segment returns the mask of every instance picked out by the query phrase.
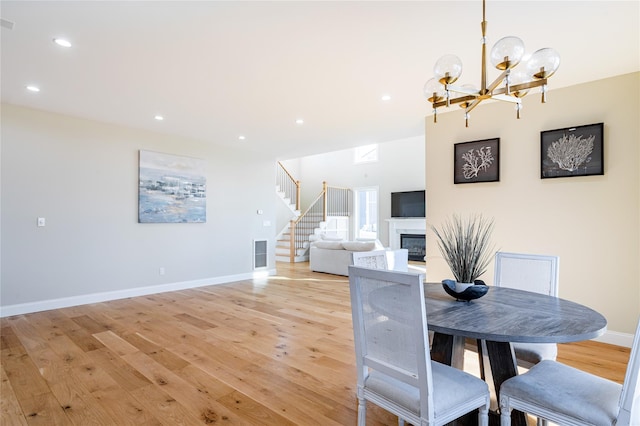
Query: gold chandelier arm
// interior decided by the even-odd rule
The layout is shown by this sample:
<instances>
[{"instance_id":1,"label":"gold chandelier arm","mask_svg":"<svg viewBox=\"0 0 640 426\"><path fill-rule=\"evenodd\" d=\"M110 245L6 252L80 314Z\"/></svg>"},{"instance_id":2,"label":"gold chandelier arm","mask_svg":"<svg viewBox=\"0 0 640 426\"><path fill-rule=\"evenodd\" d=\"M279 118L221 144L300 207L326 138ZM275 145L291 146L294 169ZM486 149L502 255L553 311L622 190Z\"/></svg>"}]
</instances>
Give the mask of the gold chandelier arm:
<instances>
[{"instance_id":1,"label":"gold chandelier arm","mask_svg":"<svg viewBox=\"0 0 640 426\"><path fill-rule=\"evenodd\" d=\"M465 96L454 98L449 99L449 104L456 104L465 102L469 102L477 99L476 96L470 95L466 95L468 96ZM447 105L447 101L445 100L441 100L443 101L436 102L431 105L435 109Z\"/></svg>"},{"instance_id":2,"label":"gold chandelier arm","mask_svg":"<svg viewBox=\"0 0 640 426\"><path fill-rule=\"evenodd\" d=\"M483 99L481 98L477 98L469 104L465 110L465 116L469 116L468 115Z\"/></svg>"},{"instance_id":3,"label":"gold chandelier arm","mask_svg":"<svg viewBox=\"0 0 640 426\"><path fill-rule=\"evenodd\" d=\"M491 94L505 79L510 72L508 69L504 71L487 87L487 93Z\"/></svg>"},{"instance_id":4,"label":"gold chandelier arm","mask_svg":"<svg viewBox=\"0 0 640 426\"><path fill-rule=\"evenodd\" d=\"M494 94L491 99L508 102L515 103L521 103L521 98L519 98L515 96L503 94Z\"/></svg>"},{"instance_id":5,"label":"gold chandelier arm","mask_svg":"<svg viewBox=\"0 0 640 426\"><path fill-rule=\"evenodd\" d=\"M510 86L510 92L516 92L537 87L543 86L547 84L547 79L541 79L514 85ZM493 91L493 95L503 94L507 94L506 92L506 88L502 87Z\"/></svg>"}]
</instances>

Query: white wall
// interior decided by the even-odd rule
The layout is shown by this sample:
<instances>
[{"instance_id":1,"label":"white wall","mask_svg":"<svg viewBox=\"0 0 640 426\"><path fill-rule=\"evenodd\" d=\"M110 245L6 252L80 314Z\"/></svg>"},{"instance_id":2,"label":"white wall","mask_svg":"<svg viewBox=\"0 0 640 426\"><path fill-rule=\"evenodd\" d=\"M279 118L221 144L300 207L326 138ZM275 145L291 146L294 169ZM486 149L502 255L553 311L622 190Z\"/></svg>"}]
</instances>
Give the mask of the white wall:
<instances>
[{"instance_id":1,"label":"white wall","mask_svg":"<svg viewBox=\"0 0 640 426\"><path fill-rule=\"evenodd\" d=\"M275 202L275 160L238 151L224 150L205 143L130 129L8 105L2 105L2 237L2 259L0 303L2 315L100 298L107 299L123 295L172 289L175 285L192 286L250 277L253 273L252 252L254 239L269 239L269 269L274 270ZM141 224L137 223L138 195L138 150L148 150L200 158L207 160L207 222L202 224ZM36 217L46 217L46 227L36 227ZM263 220L270 220L274 226L263 227ZM165 275L159 275L159 267L165 267ZM256 215L258 209L263 209L264 215Z\"/></svg>"},{"instance_id":2,"label":"white wall","mask_svg":"<svg viewBox=\"0 0 640 426\"><path fill-rule=\"evenodd\" d=\"M640 72L550 91L547 104L541 104L538 92L525 97L522 119L516 120L512 104L492 102L473 110L469 128L465 128L461 109L440 115L435 125L431 117L426 117L426 155L427 223L439 224L452 213L480 213L495 219L494 240L500 250L507 251L560 255L559 297L582 303L599 311L607 318L609 332L633 334L640 312L640 105ZM604 152L605 172L604 176L540 179L540 131L555 129L604 122ZM453 144L495 137L500 137L500 182L453 185ZM439 281L451 275L429 231L427 238L427 280ZM483 278L489 282L493 281L493 267Z\"/></svg>"},{"instance_id":3,"label":"white wall","mask_svg":"<svg viewBox=\"0 0 640 426\"><path fill-rule=\"evenodd\" d=\"M333 186L353 188L370 187L379 187L379 239L386 247L388 243L388 224L384 221L389 218L391 213L390 198L391 192L416 190L425 189L424 184L425 169L424 158L424 136L418 136L410 138L377 144L379 161L371 163L354 164L354 149L349 149L305 157L299 159L282 162L288 170L298 170L299 175L293 176L301 181L301 202L303 212L322 190L322 182L326 181L328 185Z\"/></svg>"}]
</instances>

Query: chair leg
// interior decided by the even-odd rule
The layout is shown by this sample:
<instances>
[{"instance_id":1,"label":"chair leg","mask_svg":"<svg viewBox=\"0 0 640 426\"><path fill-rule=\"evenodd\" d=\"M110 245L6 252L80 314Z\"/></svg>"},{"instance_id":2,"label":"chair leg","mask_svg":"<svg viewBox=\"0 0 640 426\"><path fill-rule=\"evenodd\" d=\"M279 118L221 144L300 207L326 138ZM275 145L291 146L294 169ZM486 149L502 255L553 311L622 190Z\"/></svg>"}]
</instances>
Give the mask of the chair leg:
<instances>
[{"instance_id":1,"label":"chair leg","mask_svg":"<svg viewBox=\"0 0 640 426\"><path fill-rule=\"evenodd\" d=\"M405 423L404 419L403 419L399 417L398 418L398 426L404 426L405 424Z\"/></svg>"},{"instance_id":2,"label":"chair leg","mask_svg":"<svg viewBox=\"0 0 640 426\"><path fill-rule=\"evenodd\" d=\"M511 424L511 410L509 409L501 409L500 421L500 425L503 426L510 426Z\"/></svg>"},{"instance_id":3,"label":"chair leg","mask_svg":"<svg viewBox=\"0 0 640 426\"><path fill-rule=\"evenodd\" d=\"M488 416L488 411L489 413L488 407L483 407L479 409L478 416L478 425L481 426L488 426L488 421L489 423Z\"/></svg>"},{"instance_id":4,"label":"chair leg","mask_svg":"<svg viewBox=\"0 0 640 426\"><path fill-rule=\"evenodd\" d=\"M363 398L358 397L358 426L366 426L366 400Z\"/></svg>"},{"instance_id":5,"label":"chair leg","mask_svg":"<svg viewBox=\"0 0 640 426\"><path fill-rule=\"evenodd\" d=\"M500 426L511 426L511 412L512 410L510 406L509 397L501 393L499 400L500 418Z\"/></svg>"},{"instance_id":6,"label":"chair leg","mask_svg":"<svg viewBox=\"0 0 640 426\"><path fill-rule=\"evenodd\" d=\"M537 420L537 426L547 426L548 424L547 420L543 419L538 417Z\"/></svg>"}]
</instances>

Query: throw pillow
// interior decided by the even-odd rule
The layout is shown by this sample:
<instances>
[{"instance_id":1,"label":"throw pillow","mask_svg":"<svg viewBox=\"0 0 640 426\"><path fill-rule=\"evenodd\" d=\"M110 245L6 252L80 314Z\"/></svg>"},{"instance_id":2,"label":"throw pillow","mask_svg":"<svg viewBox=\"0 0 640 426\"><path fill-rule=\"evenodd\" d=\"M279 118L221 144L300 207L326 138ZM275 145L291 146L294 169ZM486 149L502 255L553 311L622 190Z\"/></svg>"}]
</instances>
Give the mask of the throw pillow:
<instances>
[{"instance_id":1,"label":"throw pillow","mask_svg":"<svg viewBox=\"0 0 640 426\"><path fill-rule=\"evenodd\" d=\"M375 249L376 247L375 241L350 241L348 242L342 242L342 246L345 250L354 251L370 251Z\"/></svg>"},{"instance_id":2,"label":"throw pillow","mask_svg":"<svg viewBox=\"0 0 640 426\"><path fill-rule=\"evenodd\" d=\"M313 245L318 248L336 250L342 250L343 248L342 243L339 241L317 241L313 243Z\"/></svg>"}]
</instances>

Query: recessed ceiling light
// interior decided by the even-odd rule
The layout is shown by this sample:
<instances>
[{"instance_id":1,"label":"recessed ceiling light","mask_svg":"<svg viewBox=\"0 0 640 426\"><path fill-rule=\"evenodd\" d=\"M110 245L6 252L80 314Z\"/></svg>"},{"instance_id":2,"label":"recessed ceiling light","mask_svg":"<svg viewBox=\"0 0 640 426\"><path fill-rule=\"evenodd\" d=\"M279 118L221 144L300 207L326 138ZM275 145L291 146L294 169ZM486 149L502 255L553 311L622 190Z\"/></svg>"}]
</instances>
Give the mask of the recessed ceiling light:
<instances>
[{"instance_id":1,"label":"recessed ceiling light","mask_svg":"<svg viewBox=\"0 0 640 426\"><path fill-rule=\"evenodd\" d=\"M241 135L237 138L240 140L244 140L247 138L243 135Z\"/></svg>"},{"instance_id":2,"label":"recessed ceiling light","mask_svg":"<svg viewBox=\"0 0 640 426\"><path fill-rule=\"evenodd\" d=\"M28 91L35 92L40 92L40 88L36 86L32 85L27 85L26 88Z\"/></svg>"},{"instance_id":3,"label":"recessed ceiling light","mask_svg":"<svg viewBox=\"0 0 640 426\"><path fill-rule=\"evenodd\" d=\"M383 95L381 98L382 101L389 101L391 98L391 96L389 95Z\"/></svg>"},{"instance_id":4,"label":"recessed ceiling light","mask_svg":"<svg viewBox=\"0 0 640 426\"><path fill-rule=\"evenodd\" d=\"M72 46L72 45L68 40L59 38L54 38L53 41L56 44L62 47L68 48Z\"/></svg>"},{"instance_id":5,"label":"recessed ceiling light","mask_svg":"<svg viewBox=\"0 0 640 426\"><path fill-rule=\"evenodd\" d=\"M164 120L164 117L161 115L155 115L154 118L155 120L160 121Z\"/></svg>"},{"instance_id":6,"label":"recessed ceiling light","mask_svg":"<svg viewBox=\"0 0 640 426\"><path fill-rule=\"evenodd\" d=\"M295 123L299 125L300 125L304 124L304 120L302 119L296 119Z\"/></svg>"}]
</instances>

